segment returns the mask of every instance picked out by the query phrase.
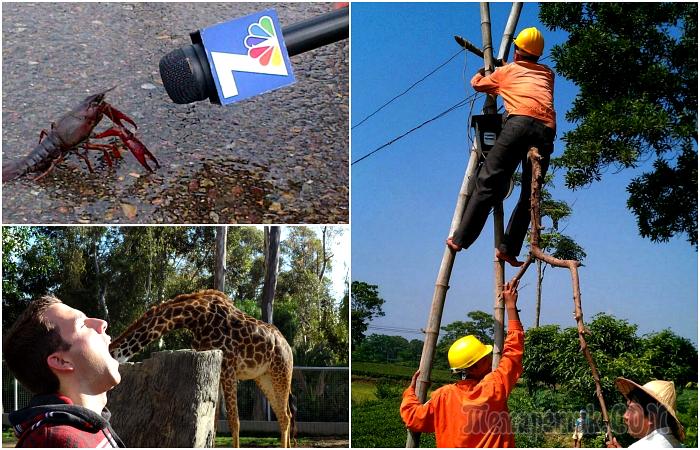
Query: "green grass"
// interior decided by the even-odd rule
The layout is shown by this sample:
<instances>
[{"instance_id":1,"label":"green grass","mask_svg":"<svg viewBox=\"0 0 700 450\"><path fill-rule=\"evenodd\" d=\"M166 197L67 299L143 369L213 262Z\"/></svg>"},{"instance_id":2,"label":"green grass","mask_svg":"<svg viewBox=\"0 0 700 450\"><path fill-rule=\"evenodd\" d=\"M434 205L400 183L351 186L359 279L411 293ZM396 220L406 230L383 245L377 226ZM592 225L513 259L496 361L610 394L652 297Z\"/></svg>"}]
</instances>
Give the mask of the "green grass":
<instances>
[{"instance_id":1,"label":"green grass","mask_svg":"<svg viewBox=\"0 0 700 450\"><path fill-rule=\"evenodd\" d=\"M376 383L373 381L357 379L353 378L351 385L351 399L352 403L360 403L372 400L377 400L375 392L376 387Z\"/></svg>"},{"instance_id":2,"label":"green grass","mask_svg":"<svg viewBox=\"0 0 700 450\"><path fill-rule=\"evenodd\" d=\"M11 447L15 447L17 440L12 429L7 428L9 429L3 429L2 436L2 447L5 448Z\"/></svg>"},{"instance_id":3,"label":"green grass","mask_svg":"<svg viewBox=\"0 0 700 450\"><path fill-rule=\"evenodd\" d=\"M372 400L359 404L352 403L352 437L351 444L353 448L400 448L405 447L407 432L399 413L401 398L389 398L391 399ZM420 446L434 448L435 444L434 434L425 434L421 436Z\"/></svg>"},{"instance_id":4,"label":"green grass","mask_svg":"<svg viewBox=\"0 0 700 450\"><path fill-rule=\"evenodd\" d=\"M262 438L254 437L244 437L240 436L240 447L279 447L279 438L267 437ZM229 436L215 436L215 448L232 448L232 438Z\"/></svg>"}]
</instances>

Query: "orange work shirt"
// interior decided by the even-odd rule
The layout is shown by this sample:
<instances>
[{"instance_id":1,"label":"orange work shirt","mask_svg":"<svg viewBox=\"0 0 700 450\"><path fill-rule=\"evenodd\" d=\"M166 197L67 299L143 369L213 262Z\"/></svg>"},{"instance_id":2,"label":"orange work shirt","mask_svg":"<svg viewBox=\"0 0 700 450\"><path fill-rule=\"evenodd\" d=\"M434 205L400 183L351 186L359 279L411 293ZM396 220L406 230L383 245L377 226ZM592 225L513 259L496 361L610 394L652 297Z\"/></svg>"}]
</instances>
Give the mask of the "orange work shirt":
<instances>
[{"instance_id":1,"label":"orange work shirt","mask_svg":"<svg viewBox=\"0 0 700 450\"><path fill-rule=\"evenodd\" d=\"M508 324L508 331L501 359L497 368L481 380L465 380L439 388L433 392L428 402L422 405L411 387L404 391L400 411L402 419L410 430L416 432L435 432L437 447L497 448L514 447L515 443L507 403L508 397L523 371L522 360L524 344L524 332L520 321L510 320Z\"/></svg>"},{"instance_id":2,"label":"orange work shirt","mask_svg":"<svg viewBox=\"0 0 700 450\"><path fill-rule=\"evenodd\" d=\"M504 99L505 108L509 115L521 115L535 118L543 122L547 126L556 130L556 115L553 102L554 88L554 73L549 67L541 64L523 61L518 61L496 68L492 74L483 77L479 72L471 80L472 87L477 91L500 96Z\"/></svg>"}]
</instances>

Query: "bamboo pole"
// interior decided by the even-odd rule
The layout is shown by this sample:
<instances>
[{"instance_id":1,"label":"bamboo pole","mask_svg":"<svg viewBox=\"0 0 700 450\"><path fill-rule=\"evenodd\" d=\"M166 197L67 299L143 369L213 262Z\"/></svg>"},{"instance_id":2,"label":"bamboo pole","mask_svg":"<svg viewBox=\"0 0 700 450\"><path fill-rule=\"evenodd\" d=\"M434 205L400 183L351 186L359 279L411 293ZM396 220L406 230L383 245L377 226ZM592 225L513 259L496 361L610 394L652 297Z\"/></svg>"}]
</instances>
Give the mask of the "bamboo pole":
<instances>
[{"instance_id":1,"label":"bamboo pole","mask_svg":"<svg viewBox=\"0 0 700 450\"><path fill-rule=\"evenodd\" d=\"M415 394L422 403L426 401L435 348L437 343L446 295L449 285L449 281L456 253L446 246L443 255L437 277L427 325L425 331L425 338L419 368L420 373L416 385ZM462 183L453 215L448 236L452 236L459 225L474 184L472 180L475 173L477 161L476 142L473 142L469 160ZM419 446L420 440L420 433L408 430L406 444L406 448L414 448Z\"/></svg>"},{"instance_id":2,"label":"bamboo pole","mask_svg":"<svg viewBox=\"0 0 700 450\"><path fill-rule=\"evenodd\" d=\"M494 337L492 363L494 370L498 365L501 358L505 334L505 310L502 292L505 281L505 267L504 262L496 258L494 253ZM489 4L484 1L481 5L482 34L485 74L490 74L494 66L493 51L491 37ZM517 25L522 7L522 3L514 2L511 9L502 37L498 55L499 59L506 60L514 32ZM503 241L504 231L504 221L503 202L498 202L494 207L493 217L494 221L494 248L498 249ZM489 95L484 106L484 114L496 114L496 101L494 96Z\"/></svg>"},{"instance_id":3,"label":"bamboo pole","mask_svg":"<svg viewBox=\"0 0 700 450\"><path fill-rule=\"evenodd\" d=\"M564 260L556 258L543 252L539 246L540 232L542 228L540 221L540 200L543 178L540 162L541 158L537 149L533 146L528 153L528 157L531 161L532 169L531 198L531 236L530 255L528 259L528 263L534 259L540 260L554 267L568 268L571 274L575 317L577 324L578 335L581 349L590 367L596 388L596 395L600 404L603 421L606 427L607 440L611 442L613 437L606 405L602 393L599 372L588 347L584 336L586 332L583 321L583 314L581 304L580 284L578 270L581 263L575 260ZM526 271L521 269L511 282L519 280Z\"/></svg>"},{"instance_id":4,"label":"bamboo pole","mask_svg":"<svg viewBox=\"0 0 700 450\"><path fill-rule=\"evenodd\" d=\"M494 304L493 308L494 328L494 339L492 357L492 367L497 367L500 361L504 340L504 322L505 308L502 293L505 276L504 262L494 256ZM488 2L481 2L480 7L482 40L484 63L484 72L487 76L493 72L494 64L491 30L490 9ZM503 206L501 201L494 205L493 217L494 237L494 247L499 248L503 238ZM483 109L484 114L496 114L496 96L488 94L486 98Z\"/></svg>"}]
</instances>

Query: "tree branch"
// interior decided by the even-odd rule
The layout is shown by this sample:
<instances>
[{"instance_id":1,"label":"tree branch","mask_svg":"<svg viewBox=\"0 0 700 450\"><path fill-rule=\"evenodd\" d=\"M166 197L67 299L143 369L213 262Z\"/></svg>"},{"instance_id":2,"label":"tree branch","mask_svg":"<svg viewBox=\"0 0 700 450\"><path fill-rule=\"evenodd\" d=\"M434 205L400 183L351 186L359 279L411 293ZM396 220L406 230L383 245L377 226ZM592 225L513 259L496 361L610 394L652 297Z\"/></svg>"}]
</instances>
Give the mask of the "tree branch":
<instances>
[{"instance_id":1,"label":"tree branch","mask_svg":"<svg viewBox=\"0 0 700 450\"><path fill-rule=\"evenodd\" d=\"M536 147L531 147L527 157L531 160L532 170L531 197L531 234L530 253L526 262L510 282L518 281L523 275L534 259L540 260L554 267L568 268L571 274L573 291L573 297L580 347L590 367L596 388L596 395L600 404L603 421L606 426L607 440L612 441L612 433L606 405L603 396L598 370L585 340L585 330L582 311L578 268L582 264L576 260L564 260L556 258L543 252L539 245L540 233L542 228L540 220L540 199L543 180L542 171L540 163L541 157Z\"/></svg>"}]
</instances>

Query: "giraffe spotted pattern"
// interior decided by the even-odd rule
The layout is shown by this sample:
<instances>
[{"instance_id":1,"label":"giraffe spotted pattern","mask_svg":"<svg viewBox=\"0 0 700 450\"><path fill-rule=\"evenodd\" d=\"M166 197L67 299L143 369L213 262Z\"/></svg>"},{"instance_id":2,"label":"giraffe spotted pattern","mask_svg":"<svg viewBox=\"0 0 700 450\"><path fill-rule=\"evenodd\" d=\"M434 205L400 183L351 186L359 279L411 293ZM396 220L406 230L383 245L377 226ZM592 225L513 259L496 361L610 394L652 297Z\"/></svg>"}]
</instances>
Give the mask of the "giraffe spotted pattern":
<instances>
[{"instance_id":1,"label":"giraffe spotted pattern","mask_svg":"<svg viewBox=\"0 0 700 450\"><path fill-rule=\"evenodd\" d=\"M205 290L194 293L181 295L149 309L110 344L110 353L121 362L126 361L150 343L171 331L184 328L190 330L194 336L193 349L200 351L219 349L223 352L221 379L228 415L228 422L235 448L239 446L239 422L237 404L237 385L239 380L253 379L267 398L278 419L283 447L289 447L293 419L289 403L293 366L292 350L285 338L275 326L256 319L237 309L226 295L216 290Z\"/></svg>"}]
</instances>

